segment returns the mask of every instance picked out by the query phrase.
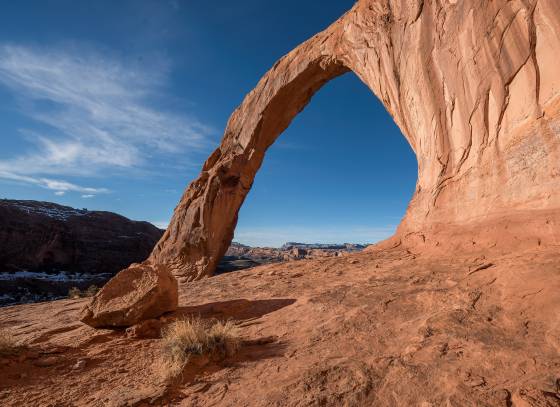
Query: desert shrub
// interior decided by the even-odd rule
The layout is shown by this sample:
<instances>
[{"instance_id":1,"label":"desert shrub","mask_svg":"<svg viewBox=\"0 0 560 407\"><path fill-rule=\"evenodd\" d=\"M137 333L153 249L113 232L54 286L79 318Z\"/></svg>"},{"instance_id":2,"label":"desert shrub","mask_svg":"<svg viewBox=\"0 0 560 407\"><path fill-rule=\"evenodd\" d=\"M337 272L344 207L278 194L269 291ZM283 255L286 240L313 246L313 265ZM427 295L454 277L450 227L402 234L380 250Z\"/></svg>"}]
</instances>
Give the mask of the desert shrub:
<instances>
[{"instance_id":1,"label":"desert shrub","mask_svg":"<svg viewBox=\"0 0 560 407\"><path fill-rule=\"evenodd\" d=\"M82 296L89 297L95 296L95 294L99 291L99 287L98 287L95 285L90 285L85 292L82 292Z\"/></svg>"},{"instance_id":2,"label":"desert shrub","mask_svg":"<svg viewBox=\"0 0 560 407\"><path fill-rule=\"evenodd\" d=\"M69 289L68 296L69 299L76 299L81 298L82 294L80 289L76 287L73 287Z\"/></svg>"},{"instance_id":3,"label":"desert shrub","mask_svg":"<svg viewBox=\"0 0 560 407\"><path fill-rule=\"evenodd\" d=\"M191 355L208 355L215 359L222 359L236 353L240 345L237 329L231 321L224 322L215 320L211 321L205 321L199 318L177 320L164 328L162 335L161 370L161 374L165 380L170 380L179 376L189 361Z\"/></svg>"},{"instance_id":4,"label":"desert shrub","mask_svg":"<svg viewBox=\"0 0 560 407\"><path fill-rule=\"evenodd\" d=\"M3 329L0 329L0 355L8 355L16 352L20 347L15 339L11 333Z\"/></svg>"},{"instance_id":5,"label":"desert shrub","mask_svg":"<svg viewBox=\"0 0 560 407\"><path fill-rule=\"evenodd\" d=\"M94 296L99 290L98 286L92 285L82 292L78 287L73 287L69 290L68 294L68 298L72 299L76 299Z\"/></svg>"}]
</instances>

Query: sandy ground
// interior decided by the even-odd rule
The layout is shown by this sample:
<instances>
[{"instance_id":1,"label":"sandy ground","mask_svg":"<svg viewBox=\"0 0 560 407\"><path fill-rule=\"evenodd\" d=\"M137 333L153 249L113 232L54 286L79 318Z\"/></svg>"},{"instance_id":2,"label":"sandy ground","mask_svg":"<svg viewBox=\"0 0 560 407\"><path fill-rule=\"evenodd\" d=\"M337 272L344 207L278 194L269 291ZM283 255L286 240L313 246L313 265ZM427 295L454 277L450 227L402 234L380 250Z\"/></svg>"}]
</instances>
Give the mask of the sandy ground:
<instances>
[{"instance_id":1,"label":"sandy ground","mask_svg":"<svg viewBox=\"0 0 560 407\"><path fill-rule=\"evenodd\" d=\"M231 406L560 406L560 251L551 248L498 256L460 257L451 253L446 258L416 254L398 248L382 251L361 253L344 257L283 263L218 276L181 287L181 308L174 316L190 315L234 320L245 342L237 355L221 362L192 362L185 370L179 382L167 387L157 375L161 339L129 339L123 331L97 331L78 322L76 316L85 300L68 300L0 309L0 326L13 332L28 347L18 355L0 358L0 406L113 406L134 405Z\"/></svg>"}]
</instances>

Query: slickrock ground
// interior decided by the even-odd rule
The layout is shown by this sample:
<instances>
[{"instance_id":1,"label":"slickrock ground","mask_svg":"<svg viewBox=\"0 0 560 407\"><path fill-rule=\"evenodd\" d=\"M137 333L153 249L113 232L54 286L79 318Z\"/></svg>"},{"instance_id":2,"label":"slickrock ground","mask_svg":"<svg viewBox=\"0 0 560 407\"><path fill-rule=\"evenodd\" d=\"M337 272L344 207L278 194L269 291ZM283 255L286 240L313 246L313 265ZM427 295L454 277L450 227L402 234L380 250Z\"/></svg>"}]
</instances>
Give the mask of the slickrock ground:
<instances>
[{"instance_id":1,"label":"slickrock ground","mask_svg":"<svg viewBox=\"0 0 560 407\"><path fill-rule=\"evenodd\" d=\"M245 406L560 406L560 252L554 247L498 255L483 251L475 255L459 255L449 252L447 257L411 252L401 247L379 251L370 250L345 257L297 261L263 266L254 269L222 275L181 287L180 307L176 315L189 315L234 320L245 342L237 356L218 364L195 362L184 371L181 382L166 389L156 376L161 339L130 339L121 331L95 330L76 321L84 300L69 300L5 308L0 313L0 327L9 329L29 347L19 355L0 359L0 406L108 406L131 405Z\"/></svg>"}]
</instances>

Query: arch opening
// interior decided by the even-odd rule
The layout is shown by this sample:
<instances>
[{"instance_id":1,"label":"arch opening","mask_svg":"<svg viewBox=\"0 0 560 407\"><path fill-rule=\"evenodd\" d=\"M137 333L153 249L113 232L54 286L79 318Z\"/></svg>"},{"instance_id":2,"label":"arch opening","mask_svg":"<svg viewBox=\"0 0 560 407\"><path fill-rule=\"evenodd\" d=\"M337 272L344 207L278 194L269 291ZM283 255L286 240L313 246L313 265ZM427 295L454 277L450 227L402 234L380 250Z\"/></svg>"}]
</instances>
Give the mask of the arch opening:
<instances>
[{"instance_id":1,"label":"arch opening","mask_svg":"<svg viewBox=\"0 0 560 407\"><path fill-rule=\"evenodd\" d=\"M315 94L310 102L268 149L264 162L257 174L252 188L241 208L234 238L236 242L255 247L278 247L287 242L316 243L373 243L391 236L404 215L416 184L417 176L416 156L389 114L374 94L354 73L350 71L328 82Z\"/></svg>"},{"instance_id":2,"label":"arch opening","mask_svg":"<svg viewBox=\"0 0 560 407\"><path fill-rule=\"evenodd\" d=\"M227 125L221 145L207 160L198 179L192 182L175 211L169 227L149 258L147 263L167 265L181 281L191 281L212 274L233 240L235 227L237 223L239 211L269 148L304 108L319 89L328 82L351 71L344 62L335 55L315 46L320 39L315 37L278 61L275 65L259 82L254 90L249 93L241 105L232 115ZM326 47L329 41L331 36L319 44ZM370 84L365 82L367 88L377 94ZM359 71L352 69L361 80Z\"/></svg>"}]
</instances>

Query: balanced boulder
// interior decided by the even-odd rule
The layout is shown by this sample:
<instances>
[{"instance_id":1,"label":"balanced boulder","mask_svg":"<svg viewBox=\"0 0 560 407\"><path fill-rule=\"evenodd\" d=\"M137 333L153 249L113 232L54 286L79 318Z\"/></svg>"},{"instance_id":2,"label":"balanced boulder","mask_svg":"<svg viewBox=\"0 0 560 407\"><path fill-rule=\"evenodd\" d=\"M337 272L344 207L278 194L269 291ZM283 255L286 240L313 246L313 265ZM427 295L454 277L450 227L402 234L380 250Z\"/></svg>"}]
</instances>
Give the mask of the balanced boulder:
<instances>
[{"instance_id":1,"label":"balanced boulder","mask_svg":"<svg viewBox=\"0 0 560 407\"><path fill-rule=\"evenodd\" d=\"M165 313L176 310L178 305L178 284L176 280L166 267L160 265L154 266L146 264L134 264L120 272L105 285L82 311L80 320L89 325L96 328L126 327L134 325L144 320L156 318Z\"/></svg>"}]
</instances>

